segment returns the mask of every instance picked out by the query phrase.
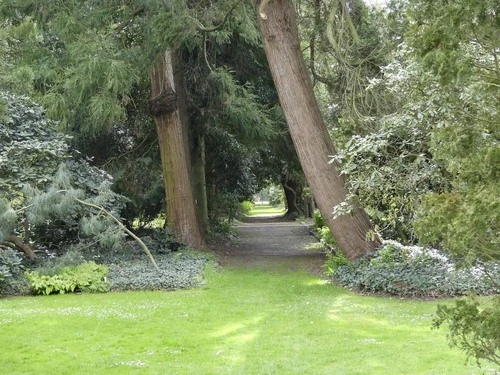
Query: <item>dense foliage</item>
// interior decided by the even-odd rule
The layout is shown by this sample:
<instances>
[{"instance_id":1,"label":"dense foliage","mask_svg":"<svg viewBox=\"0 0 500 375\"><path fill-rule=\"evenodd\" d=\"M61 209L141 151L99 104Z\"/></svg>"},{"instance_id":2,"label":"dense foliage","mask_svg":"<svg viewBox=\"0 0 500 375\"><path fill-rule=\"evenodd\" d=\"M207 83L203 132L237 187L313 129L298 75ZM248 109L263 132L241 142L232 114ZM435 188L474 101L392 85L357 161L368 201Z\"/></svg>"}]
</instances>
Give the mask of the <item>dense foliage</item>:
<instances>
[{"instance_id":1,"label":"dense foliage","mask_svg":"<svg viewBox=\"0 0 500 375\"><path fill-rule=\"evenodd\" d=\"M124 229L111 218L121 218L143 229L166 207L162 171L153 121L146 108L150 91L149 72L158 55L171 48L180 51L188 97L189 148L198 172L190 177L202 188L197 200L206 200L213 231L223 231L242 208L241 202L270 182L283 187L289 210L305 196L305 182L267 68L250 2L165 2L67 2L62 12L58 2L3 0L0 12L0 86L0 114L0 289L25 290L22 258L10 249L17 245L5 241L12 236L40 251L50 249L62 253L76 245L109 266L111 287L117 290L175 288L196 285L207 261L203 257L163 256L179 245L168 236L154 236L147 246L154 249L162 272L154 272L143 256L127 258ZM348 178L350 193L347 200L332 209L334 216L349 214L353 203L365 207L381 236L404 244L390 243L375 253L352 264L339 256L331 256L327 265L334 280L352 289L409 296L461 295L471 291L483 295L498 292L500 249L500 131L498 7L494 0L421 0L393 1L383 13L368 8L359 0L324 3L301 1L298 7L303 49L320 103L339 152L333 159ZM435 325L449 324L451 341L477 359L498 361L498 341L494 340L498 300L496 296L488 306L479 305L475 300L461 300L452 307L440 307ZM68 291L77 287L73 272L83 259L46 274L28 273L40 292ZM314 217L323 244L335 246L334 240L323 219ZM40 107L19 92L38 99L51 117ZM409 246L417 244L432 246L438 251Z\"/></svg>"},{"instance_id":2,"label":"dense foliage","mask_svg":"<svg viewBox=\"0 0 500 375\"><path fill-rule=\"evenodd\" d=\"M395 242L387 242L382 248L373 254L352 263L338 255L330 255L329 259L325 265L334 282L352 289L367 293L384 293L408 297L429 297L458 296L473 292L477 294L491 294L500 293L500 287L493 281L500 278L500 267L495 264L480 264L473 268L462 268L445 254L435 249L427 249L416 246L403 246Z\"/></svg>"},{"instance_id":3,"label":"dense foliage","mask_svg":"<svg viewBox=\"0 0 500 375\"><path fill-rule=\"evenodd\" d=\"M2 141L0 145L0 185L2 189L0 201L3 208L0 217L0 235L2 240L13 234L23 236L26 241L32 241L38 246L59 248L79 241L79 221L84 214L66 192L74 188L75 197L92 197L104 208L118 212L123 208L125 198L110 191L112 177L105 172L92 166L69 146L69 137L58 131L56 123L47 118L42 108L27 98L7 93L1 93L0 97L7 103L7 112L0 121L0 137Z\"/></svg>"},{"instance_id":4,"label":"dense foliage","mask_svg":"<svg viewBox=\"0 0 500 375\"><path fill-rule=\"evenodd\" d=\"M107 279L108 270L105 266L96 264L95 262L86 262L76 266L62 268L58 273L50 275L41 274L37 271L26 271L26 276L34 293L47 295L52 294L63 294L71 292L106 292L109 287Z\"/></svg>"},{"instance_id":5,"label":"dense foliage","mask_svg":"<svg viewBox=\"0 0 500 375\"><path fill-rule=\"evenodd\" d=\"M0 250L0 295L9 290L16 289L14 284L23 283L23 278L24 266L23 261L21 257L17 252L9 248L5 248Z\"/></svg>"},{"instance_id":6,"label":"dense foliage","mask_svg":"<svg viewBox=\"0 0 500 375\"><path fill-rule=\"evenodd\" d=\"M161 270L159 273L155 271L144 257L135 257L135 259L121 259L118 257L108 263L109 271L110 290L120 291L131 290L172 290L196 287L203 283L205 273L212 265L211 257L206 254L183 251L179 253L172 253L161 255L156 255L157 263Z\"/></svg>"},{"instance_id":7,"label":"dense foliage","mask_svg":"<svg viewBox=\"0 0 500 375\"><path fill-rule=\"evenodd\" d=\"M448 324L450 331L449 337L451 346L456 346L466 353L468 359L474 358L479 365L481 361L487 360L500 366L500 321L500 299L496 298L486 301L479 302L476 298L470 297L456 301L454 305L449 306L443 305L439 305L434 322L434 327L437 328L444 324Z\"/></svg>"},{"instance_id":8,"label":"dense foliage","mask_svg":"<svg viewBox=\"0 0 500 375\"><path fill-rule=\"evenodd\" d=\"M500 149L498 39L498 12L494 1L457 1L452 3L443 1L412 0L407 2L393 2L388 6L385 18L363 18L378 32L388 36L383 59L379 60L379 71L365 83L366 96L350 95L346 85L342 93L327 85L333 96L347 93L349 105L339 108L335 103L326 105L332 119L332 128L341 149L338 159L351 182L351 199L364 205L384 237L410 244L420 243L437 247L448 260L443 263L427 256L407 259L404 252L394 259L370 260L348 266L343 258L331 257L330 264L344 284L357 288L395 293L421 293L421 289L428 290L435 289L437 294L498 291L498 273L492 271L491 277L481 276L487 284L478 283L474 273L465 278L466 272L478 271L485 262L494 265L499 262L500 192L498 183ZM490 316L498 312L498 302L479 308L473 300L463 300L454 307L442 307L439 311L439 324L448 323L451 329L451 342L465 350L472 357L492 360L490 353L497 351L499 346L483 329L494 322ZM370 96L379 100L370 113L359 111L358 98ZM454 277L446 271L457 266L462 267L456 273L465 277ZM336 211L348 212L350 202L345 202ZM381 249L373 259L379 259L388 249ZM357 134L352 135L352 123L358 126ZM354 23L362 30L362 25L353 17ZM345 49L341 59L350 51Z\"/></svg>"}]
</instances>

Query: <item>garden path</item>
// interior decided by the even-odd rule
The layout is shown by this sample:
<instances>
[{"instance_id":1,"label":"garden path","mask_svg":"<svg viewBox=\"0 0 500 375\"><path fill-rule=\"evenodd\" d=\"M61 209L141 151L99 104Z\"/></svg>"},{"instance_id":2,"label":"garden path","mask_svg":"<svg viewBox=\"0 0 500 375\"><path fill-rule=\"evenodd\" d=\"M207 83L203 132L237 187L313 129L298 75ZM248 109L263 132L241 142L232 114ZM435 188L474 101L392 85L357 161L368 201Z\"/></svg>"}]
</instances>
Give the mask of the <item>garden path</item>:
<instances>
[{"instance_id":1,"label":"garden path","mask_svg":"<svg viewBox=\"0 0 500 375\"><path fill-rule=\"evenodd\" d=\"M225 245L219 251L221 264L226 267L239 268L260 268L288 270L305 270L317 274L323 274L322 266L325 261L325 252L317 250L317 239L311 235L304 223L287 221L279 217L256 217L254 218L247 218L245 222L237 225L238 235L236 239Z\"/></svg>"}]
</instances>

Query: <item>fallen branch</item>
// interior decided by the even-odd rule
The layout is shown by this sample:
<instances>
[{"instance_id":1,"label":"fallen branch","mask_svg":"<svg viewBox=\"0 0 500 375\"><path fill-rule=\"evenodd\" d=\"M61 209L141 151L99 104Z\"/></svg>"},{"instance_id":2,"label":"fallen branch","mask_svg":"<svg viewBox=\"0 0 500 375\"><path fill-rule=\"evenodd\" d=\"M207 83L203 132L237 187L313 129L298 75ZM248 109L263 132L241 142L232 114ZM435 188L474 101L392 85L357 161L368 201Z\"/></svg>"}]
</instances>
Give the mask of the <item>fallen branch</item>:
<instances>
[{"instance_id":1,"label":"fallen branch","mask_svg":"<svg viewBox=\"0 0 500 375\"><path fill-rule=\"evenodd\" d=\"M8 244L13 244L17 248L23 252L28 256L30 260L35 260L36 256L33 250L29 244L24 242L22 239L14 235L9 235L5 240L4 242L7 246L12 247Z\"/></svg>"},{"instance_id":2,"label":"fallen branch","mask_svg":"<svg viewBox=\"0 0 500 375\"><path fill-rule=\"evenodd\" d=\"M133 233L118 219L108 211L101 206L94 204L86 202L78 198L73 198L78 202L83 205L97 209L104 213L108 216L123 230L136 241L137 241L143 250L147 255L150 259L153 265L157 272L161 272L154 258L148 248L142 240Z\"/></svg>"}]
</instances>

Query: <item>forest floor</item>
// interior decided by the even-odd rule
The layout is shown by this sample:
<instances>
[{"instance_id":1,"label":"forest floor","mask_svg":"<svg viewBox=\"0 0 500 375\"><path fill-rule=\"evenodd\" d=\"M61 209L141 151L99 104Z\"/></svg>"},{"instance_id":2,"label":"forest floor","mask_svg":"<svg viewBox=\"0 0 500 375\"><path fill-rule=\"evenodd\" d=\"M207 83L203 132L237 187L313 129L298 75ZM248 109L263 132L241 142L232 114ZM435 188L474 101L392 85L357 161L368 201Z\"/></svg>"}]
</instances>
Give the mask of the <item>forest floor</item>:
<instances>
[{"instance_id":1,"label":"forest floor","mask_svg":"<svg viewBox=\"0 0 500 375\"><path fill-rule=\"evenodd\" d=\"M308 228L309 223L297 221L289 221L281 216L274 216L268 217L259 216L255 217L248 217L236 226L237 237L229 243L219 247L219 258L222 266L230 268L257 268L287 271L304 270L320 276L323 272L322 266L325 262L326 258L325 253L319 245L317 240L310 232Z\"/></svg>"}]
</instances>

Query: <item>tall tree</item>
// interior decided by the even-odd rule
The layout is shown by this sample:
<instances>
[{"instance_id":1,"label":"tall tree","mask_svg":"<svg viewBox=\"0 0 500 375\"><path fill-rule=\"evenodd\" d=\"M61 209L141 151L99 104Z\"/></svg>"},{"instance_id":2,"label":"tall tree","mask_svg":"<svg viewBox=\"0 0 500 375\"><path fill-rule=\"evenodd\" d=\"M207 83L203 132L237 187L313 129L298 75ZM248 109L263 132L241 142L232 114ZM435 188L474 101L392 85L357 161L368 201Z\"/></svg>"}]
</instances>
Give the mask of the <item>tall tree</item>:
<instances>
[{"instance_id":1,"label":"tall tree","mask_svg":"<svg viewBox=\"0 0 500 375\"><path fill-rule=\"evenodd\" d=\"M183 73L180 67L180 59L179 52L166 51L162 57L154 64L151 76L151 92L152 98L150 108L155 120L163 168L167 201L167 226L173 229L174 236L190 246L197 248L204 246L204 241L197 216L190 176L190 157L188 143L188 123L186 110L184 82L182 78Z\"/></svg>"},{"instance_id":2,"label":"tall tree","mask_svg":"<svg viewBox=\"0 0 500 375\"><path fill-rule=\"evenodd\" d=\"M381 243L374 232L368 217L361 207L354 205L348 213L334 218L332 210L346 200L347 195L346 182L335 163L328 163L329 158L337 153L325 125L315 98L312 84L300 48L295 10L291 0L256 1L259 27L262 35L265 50L269 65L294 144L306 177L315 197L318 206L341 250L350 259L356 259L374 250ZM370 234L374 235L368 240Z\"/></svg>"},{"instance_id":3,"label":"tall tree","mask_svg":"<svg viewBox=\"0 0 500 375\"><path fill-rule=\"evenodd\" d=\"M123 4L112 1L97 3L91 1L67 2L62 12L59 2L51 2L42 4L28 0L21 3L6 0L1 11L7 24L30 25L35 38L18 38L26 48L25 63L36 71L34 80L37 91L50 114L61 121L71 131L84 137L94 137L104 129L109 133L120 129L130 114L143 100L135 95L143 95L143 87L154 64L156 72L165 69L158 66L157 59L163 55L165 50L179 50L187 46L190 53L197 50L206 52L199 55L201 61L207 61L207 33L216 33L215 43L227 43L228 37L239 24L249 29L246 12L242 12L228 28L201 26L200 20L206 25L212 24L235 7L223 1L217 4L194 2L188 4L183 0L168 2L153 2L141 1ZM198 147L197 163L199 195L195 200L191 189L189 148L184 140L187 121L186 111L173 112L178 118L167 120L163 114L156 116L156 126L166 182L181 185L167 186L167 199L171 205L168 209L168 221L179 240L193 246L203 243L202 232L191 207L197 201L202 203L194 208L207 206L203 199L203 147ZM154 97L163 93L158 89L164 84L160 75L154 75L152 93ZM181 71L178 60L175 70L176 92L183 86L180 79L185 72ZM179 139L173 137L167 124L170 120L178 132ZM185 96L176 94L180 108L185 107ZM201 216L205 221L207 215L204 209ZM194 14L204 15L194 19Z\"/></svg>"}]
</instances>

